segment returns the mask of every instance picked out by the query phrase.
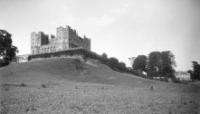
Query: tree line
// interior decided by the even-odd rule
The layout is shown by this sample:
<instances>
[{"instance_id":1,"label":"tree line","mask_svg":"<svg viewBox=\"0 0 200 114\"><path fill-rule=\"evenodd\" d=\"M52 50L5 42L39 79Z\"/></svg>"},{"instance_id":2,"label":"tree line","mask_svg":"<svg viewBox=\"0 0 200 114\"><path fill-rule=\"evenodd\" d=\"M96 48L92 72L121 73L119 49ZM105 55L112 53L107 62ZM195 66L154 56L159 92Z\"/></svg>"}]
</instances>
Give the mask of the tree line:
<instances>
[{"instance_id":1,"label":"tree line","mask_svg":"<svg viewBox=\"0 0 200 114\"><path fill-rule=\"evenodd\" d=\"M144 55L139 55L136 57L135 58L133 62L132 67L134 71L135 72L139 75L144 76L145 74L148 78L157 77L164 77L174 79L175 77L175 69L176 65L175 58L174 54L170 51L152 51L148 56Z\"/></svg>"}]
</instances>

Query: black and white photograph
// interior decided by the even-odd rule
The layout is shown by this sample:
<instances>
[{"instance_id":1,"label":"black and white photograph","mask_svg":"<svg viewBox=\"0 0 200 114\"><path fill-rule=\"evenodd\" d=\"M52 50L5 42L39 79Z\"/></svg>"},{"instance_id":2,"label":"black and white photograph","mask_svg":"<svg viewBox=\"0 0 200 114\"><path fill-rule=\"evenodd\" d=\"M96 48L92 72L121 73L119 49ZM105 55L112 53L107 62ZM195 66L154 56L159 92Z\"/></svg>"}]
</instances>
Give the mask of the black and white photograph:
<instances>
[{"instance_id":1,"label":"black and white photograph","mask_svg":"<svg viewBox=\"0 0 200 114\"><path fill-rule=\"evenodd\" d=\"M200 114L200 0L0 0L0 114Z\"/></svg>"}]
</instances>

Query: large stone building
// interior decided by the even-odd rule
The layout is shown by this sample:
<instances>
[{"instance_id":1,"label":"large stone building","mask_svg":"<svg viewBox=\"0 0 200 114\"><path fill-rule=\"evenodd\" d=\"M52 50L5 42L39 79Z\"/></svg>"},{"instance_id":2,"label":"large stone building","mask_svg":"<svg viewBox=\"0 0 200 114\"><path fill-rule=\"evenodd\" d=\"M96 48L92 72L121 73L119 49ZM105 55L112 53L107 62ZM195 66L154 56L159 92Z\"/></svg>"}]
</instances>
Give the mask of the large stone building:
<instances>
[{"instance_id":1,"label":"large stone building","mask_svg":"<svg viewBox=\"0 0 200 114\"><path fill-rule=\"evenodd\" d=\"M52 35L47 35L43 32L37 32L39 33L33 32L31 34L31 54L36 54L47 53L60 51L72 49L77 48L81 48L85 49L89 51L91 50L91 40L85 36L83 38L78 35L76 31L69 26L64 27L66 28L62 27L58 27L57 30L56 36Z\"/></svg>"}]
</instances>

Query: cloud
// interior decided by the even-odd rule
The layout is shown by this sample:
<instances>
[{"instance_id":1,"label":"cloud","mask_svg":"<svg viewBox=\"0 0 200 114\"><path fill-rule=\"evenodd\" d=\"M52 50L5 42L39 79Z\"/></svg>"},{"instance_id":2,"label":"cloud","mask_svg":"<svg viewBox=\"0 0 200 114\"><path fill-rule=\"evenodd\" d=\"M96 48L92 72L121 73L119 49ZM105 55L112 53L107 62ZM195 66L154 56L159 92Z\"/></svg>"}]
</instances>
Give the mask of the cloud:
<instances>
[{"instance_id":1,"label":"cloud","mask_svg":"<svg viewBox=\"0 0 200 114\"><path fill-rule=\"evenodd\" d=\"M129 4L128 6L128 4L124 4L119 7L117 7L109 9L108 10L106 13L101 16L97 17L92 17L88 18L88 21L92 23L97 26L101 27L105 27L110 25L116 22L118 18L128 13Z\"/></svg>"},{"instance_id":2,"label":"cloud","mask_svg":"<svg viewBox=\"0 0 200 114\"><path fill-rule=\"evenodd\" d=\"M115 15L120 16L125 14L129 12L128 11L130 5L126 3L124 4L120 7L114 8L110 10L110 13Z\"/></svg>"},{"instance_id":3,"label":"cloud","mask_svg":"<svg viewBox=\"0 0 200 114\"><path fill-rule=\"evenodd\" d=\"M107 26L111 24L115 21L115 17L108 15L104 15L99 17L94 17L88 18L88 22L90 22L94 25L99 27L103 27Z\"/></svg>"}]
</instances>

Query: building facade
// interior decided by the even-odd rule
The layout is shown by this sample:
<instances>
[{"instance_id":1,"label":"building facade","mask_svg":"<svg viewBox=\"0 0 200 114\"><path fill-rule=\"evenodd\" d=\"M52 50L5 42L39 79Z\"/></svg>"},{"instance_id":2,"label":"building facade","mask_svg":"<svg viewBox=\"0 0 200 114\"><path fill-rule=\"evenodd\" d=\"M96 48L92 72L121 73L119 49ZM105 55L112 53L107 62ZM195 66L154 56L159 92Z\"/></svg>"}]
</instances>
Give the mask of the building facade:
<instances>
[{"instance_id":1,"label":"building facade","mask_svg":"<svg viewBox=\"0 0 200 114\"><path fill-rule=\"evenodd\" d=\"M56 32L56 36L52 35L47 35L43 32L37 32L39 33L33 32L31 34L31 54L37 54L48 53L60 51L72 49L77 48L82 48L89 51L91 50L91 40L85 36L83 38L78 35L76 31L77 30L72 29L70 26L66 26L65 28L61 26L62 27L58 27Z\"/></svg>"},{"instance_id":2,"label":"building facade","mask_svg":"<svg viewBox=\"0 0 200 114\"><path fill-rule=\"evenodd\" d=\"M179 71L175 73L176 78L177 78L182 81L186 81L191 80L191 76L190 73L182 71Z\"/></svg>"},{"instance_id":3,"label":"building facade","mask_svg":"<svg viewBox=\"0 0 200 114\"><path fill-rule=\"evenodd\" d=\"M29 54L25 54L27 55L18 55L12 59L11 63L15 64L13 63L19 63L28 62L28 60Z\"/></svg>"}]
</instances>

